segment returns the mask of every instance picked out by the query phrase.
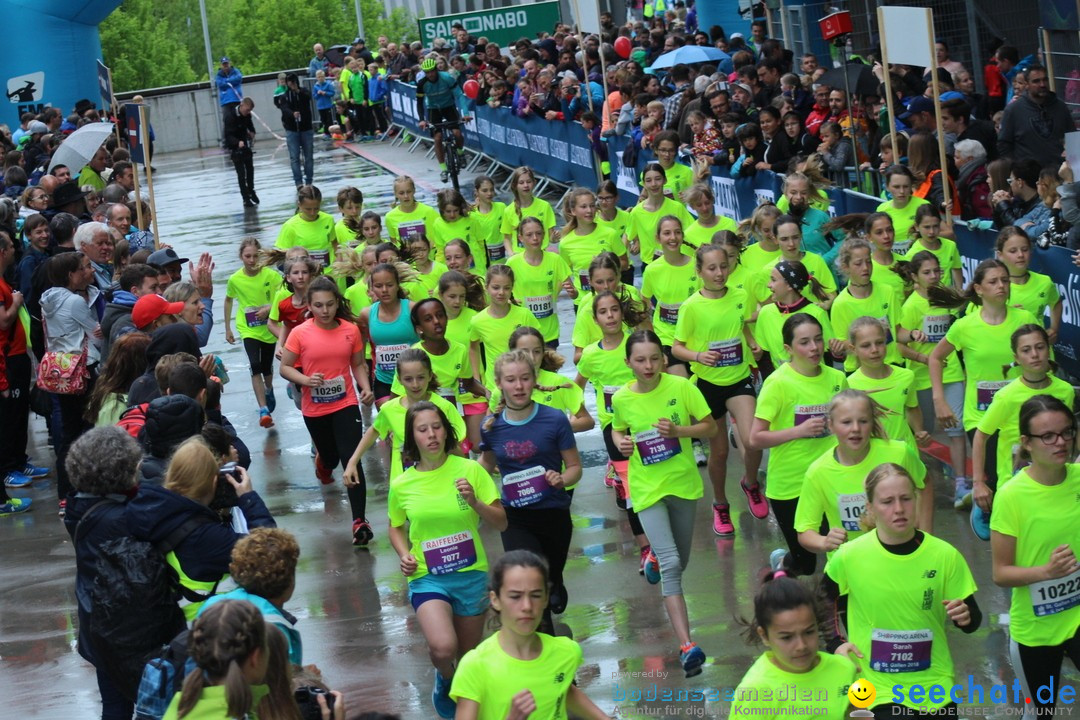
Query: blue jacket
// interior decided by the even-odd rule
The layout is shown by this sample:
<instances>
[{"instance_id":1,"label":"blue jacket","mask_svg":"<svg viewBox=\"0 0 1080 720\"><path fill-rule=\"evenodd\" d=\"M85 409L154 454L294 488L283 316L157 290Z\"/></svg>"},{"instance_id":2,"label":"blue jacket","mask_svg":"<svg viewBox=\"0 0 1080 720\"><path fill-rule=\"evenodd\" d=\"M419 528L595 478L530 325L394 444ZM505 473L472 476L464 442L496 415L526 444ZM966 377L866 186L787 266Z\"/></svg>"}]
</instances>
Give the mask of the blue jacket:
<instances>
[{"instance_id":1,"label":"blue jacket","mask_svg":"<svg viewBox=\"0 0 1080 720\"><path fill-rule=\"evenodd\" d=\"M381 103L385 101L388 91L385 75L376 72L368 81L368 98L371 103Z\"/></svg>"},{"instance_id":2,"label":"blue jacket","mask_svg":"<svg viewBox=\"0 0 1080 720\"><path fill-rule=\"evenodd\" d=\"M228 571L233 546L240 537L229 525L221 523L217 514L208 507L163 487L142 484L136 497L127 504L126 514L131 534L138 539L154 542L164 540L171 532L190 518L202 515L212 521L196 528L176 547L174 552L185 574L197 581L212 582L221 579ZM250 527L276 527L276 523L263 501L255 491L239 496L239 506Z\"/></svg>"},{"instance_id":3,"label":"blue jacket","mask_svg":"<svg viewBox=\"0 0 1080 720\"><path fill-rule=\"evenodd\" d=\"M209 607L217 602L224 600L247 600L256 606L262 614L265 622L275 625L284 635L288 643L290 664L302 665L302 641L299 631L294 627L297 621L296 617L284 610L276 607L263 597L252 594L243 588L238 588L227 593L213 596L206 601L199 611L200 615Z\"/></svg>"},{"instance_id":4,"label":"blue jacket","mask_svg":"<svg viewBox=\"0 0 1080 720\"><path fill-rule=\"evenodd\" d=\"M242 74L236 67L232 67L230 72L226 75L220 69L215 77L215 81L219 92L221 106L231 103L239 103L242 99Z\"/></svg>"},{"instance_id":5,"label":"blue jacket","mask_svg":"<svg viewBox=\"0 0 1080 720\"><path fill-rule=\"evenodd\" d=\"M315 83L313 87L313 94L315 98L316 106L318 110L323 110L332 108L334 104L334 98L336 91L333 81L327 80L320 83Z\"/></svg>"},{"instance_id":6,"label":"blue jacket","mask_svg":"<svg viewBox=\"0 0 1080 720\"><path fill-rule=\"evenodd\" d=\"M582 90L571 100L562 99L563 120L568 121L575 120L579 113L588 111L590 106L589 99L585 97L583 91L587 88L589 93L592 97L592 104L594 113L601 114L604 101L603 87L599 84L594 82L590 82L579 86Z\"/></svg>"}]
</instances>

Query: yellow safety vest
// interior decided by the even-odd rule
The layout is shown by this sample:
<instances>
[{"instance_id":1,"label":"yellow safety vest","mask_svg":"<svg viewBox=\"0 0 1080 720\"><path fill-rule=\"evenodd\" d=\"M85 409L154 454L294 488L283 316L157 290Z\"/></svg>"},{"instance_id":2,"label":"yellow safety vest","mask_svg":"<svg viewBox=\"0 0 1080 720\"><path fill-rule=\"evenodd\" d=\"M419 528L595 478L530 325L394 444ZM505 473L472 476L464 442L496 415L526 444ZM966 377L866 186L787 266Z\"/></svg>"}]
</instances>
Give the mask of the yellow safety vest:
<instances>
[{"instance_id":1,"label":"yellow safety vest","mask_svg":"<svg viewBox=\"0 0 1080 720\"><path fill-rule=\"evenodd\" d=\"M225 573L219 581L198 581L191 578L184 572L175 553L171 551L166 556L166 562L176 571L181 587L205 597L202 601L192 601L185 598L181 607L188 623L195 618L206 599L214 595L217 587L220 582L229 577Z\"/></svg>"}]
</instances>

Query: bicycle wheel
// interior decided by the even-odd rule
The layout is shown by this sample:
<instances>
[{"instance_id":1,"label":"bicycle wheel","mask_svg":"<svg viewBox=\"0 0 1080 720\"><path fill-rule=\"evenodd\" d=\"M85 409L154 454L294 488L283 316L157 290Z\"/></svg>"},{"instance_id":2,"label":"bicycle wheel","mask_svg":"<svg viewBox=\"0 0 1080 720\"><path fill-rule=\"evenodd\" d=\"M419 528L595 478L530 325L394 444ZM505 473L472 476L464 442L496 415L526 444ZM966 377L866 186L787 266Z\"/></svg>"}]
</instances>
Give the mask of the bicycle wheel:
<instances>
[{"instance_id":1,"label":"bicycle wheel","mask_svg":"<svg viewBox=\"0 0 1080 720\"><path fill-rule=\"evenodd\" d=\"M461 160L458 151L457 141L453 133L450 133L450 141L446 156L447 169L454 189L460 192L459 176Z\"/></svg>"}]
</instances>

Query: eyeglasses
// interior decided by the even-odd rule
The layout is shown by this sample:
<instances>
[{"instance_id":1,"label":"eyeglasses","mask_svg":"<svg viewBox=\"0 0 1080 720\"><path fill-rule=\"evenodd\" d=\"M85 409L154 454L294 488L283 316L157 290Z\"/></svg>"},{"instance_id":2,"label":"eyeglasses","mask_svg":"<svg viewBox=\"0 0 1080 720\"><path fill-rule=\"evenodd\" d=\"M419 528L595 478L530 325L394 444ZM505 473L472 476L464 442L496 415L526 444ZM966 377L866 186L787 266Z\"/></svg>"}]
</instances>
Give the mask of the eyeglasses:
<instances>
[{"instance_id":1,"label":"eyeglasses","mask_svg":"<svg viewBox=\"0 0 1080 720\"><path fill-rule=\"evenodd\" d=\"M1035 436L1045 445L1049 446L1055 444L1059 438L1066 442L1071 442L1077 437L1077 431L1075 428L1068 428L1061 432L1050 432Z\"/></svg>"}]
</instances>

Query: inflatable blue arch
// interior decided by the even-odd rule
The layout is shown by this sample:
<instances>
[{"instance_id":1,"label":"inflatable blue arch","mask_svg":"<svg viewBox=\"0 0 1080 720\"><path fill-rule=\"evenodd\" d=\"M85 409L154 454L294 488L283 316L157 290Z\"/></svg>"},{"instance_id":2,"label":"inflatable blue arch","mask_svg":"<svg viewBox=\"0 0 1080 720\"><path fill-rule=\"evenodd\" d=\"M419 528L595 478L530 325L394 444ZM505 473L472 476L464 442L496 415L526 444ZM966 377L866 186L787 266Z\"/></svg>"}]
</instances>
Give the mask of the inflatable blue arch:
<instances>
[{"instance_id":1,"label":"inflatable blue arch","mask_svg":"<svg viewBox=\"0 0 1080 720\"><path fill-rule=\"evenodd\" d=\"M1 102L0 124L6 124L12 129L18 126L20 115L25 112L39 112L49 106L60 108L65 115L70 114L79 99L88 98L100 107L101 103L97 77L96 61L102 57L98 25L120 4L122 0L0 0L0 16L14 21L9 27L19 29L7 33L1 82L7 102Z\"/></svg>"}]
</instances>

